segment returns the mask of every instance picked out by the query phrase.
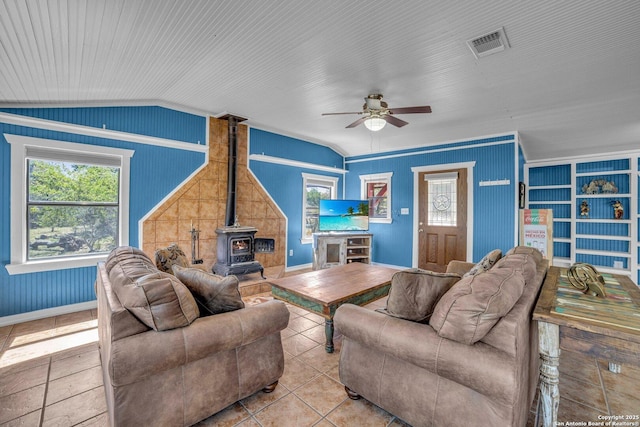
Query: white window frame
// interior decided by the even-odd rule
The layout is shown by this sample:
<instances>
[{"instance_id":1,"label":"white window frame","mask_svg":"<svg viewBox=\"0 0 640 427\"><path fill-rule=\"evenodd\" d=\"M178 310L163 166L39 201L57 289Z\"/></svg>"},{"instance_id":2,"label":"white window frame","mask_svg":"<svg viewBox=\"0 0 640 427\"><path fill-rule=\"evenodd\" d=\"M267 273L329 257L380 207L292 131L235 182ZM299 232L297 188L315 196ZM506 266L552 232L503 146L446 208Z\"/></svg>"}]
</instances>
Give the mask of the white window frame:
<instances>
[{"instance_id":1,"label":"white window frame","mask_svg":"<svg viewBox=\"0 0 640 427\"><path fill-rule=\"evenodd\" d=\"M361 183L361 198L364 200L368 200L367 189L367 184L373 182L383 182L387 184L388 193L387 194L387 213L386 218L377 218L369 217L369 223L392 223L391 183L393 172L388 172L386 173L372 174L359 176Z\"/></svg>"},{"instance_id":2,"label":"white window frame","mask_svg":"<svg viewBox=\"0 0 640 427\"><path fill-rule=\"evenodd\" d=\"M100 159L109 158L118 162L120 166L119 223L118 245L129 245L129 199L130 159L135 152L130 150L84 144L74 143L9 134L4 134L5 139L11 144L11 262L6 268L10 275L92 266L106 259L107 254L66 257L62 257L54 259L32 260L27 259L27 196L27 155L29 147L36 148L44 148L57 154L68 154L71 162L74 155L80 155L84 158L91 158Z\"/></svg>"},{"instance_id":3,"label":"white window frame","mask_svg":"<svg viewBox=\"0 0 640 427\"><path fill-rule=\"evenodd\" d=\"M301 230L301 243L306 244L313 243L313 237L305 237L306 205L307 184L311 184L325 185L331 187L331 199L337 199L337 189L339 178L330 176L302 173L303 182L302 189L302 207Z\"/></svg>"}]
</instances>

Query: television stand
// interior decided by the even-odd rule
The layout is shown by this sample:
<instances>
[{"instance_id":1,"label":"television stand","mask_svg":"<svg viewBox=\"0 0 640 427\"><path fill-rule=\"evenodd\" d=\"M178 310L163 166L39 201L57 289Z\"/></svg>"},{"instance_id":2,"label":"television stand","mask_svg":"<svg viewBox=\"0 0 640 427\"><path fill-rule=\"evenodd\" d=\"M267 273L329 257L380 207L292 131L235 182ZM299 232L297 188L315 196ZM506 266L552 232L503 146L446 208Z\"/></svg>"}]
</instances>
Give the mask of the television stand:
<instances>
[{"instance_id":1,"label":"television stand","mask_svg":"<svg viewBox=\"0 0 640 427\"><path fill-rule=\"evenodd\" d=\"M314 236L315 243L313 257L313 270L323 269L355 262L370 264L371 258L372 234L368 233L316 233Z\"/></svg>"}]
</instances>

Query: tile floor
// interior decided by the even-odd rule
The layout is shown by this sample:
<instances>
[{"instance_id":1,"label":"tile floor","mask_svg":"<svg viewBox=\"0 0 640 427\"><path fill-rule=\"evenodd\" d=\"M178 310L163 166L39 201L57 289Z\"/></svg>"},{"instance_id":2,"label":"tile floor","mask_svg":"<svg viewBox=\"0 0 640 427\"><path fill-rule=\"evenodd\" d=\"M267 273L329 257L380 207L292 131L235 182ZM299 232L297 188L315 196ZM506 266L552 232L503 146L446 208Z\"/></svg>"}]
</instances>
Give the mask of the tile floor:
<instances>
[{"instance_id":1,"label":"tile floor","mask_svg":"<svg viewBox=\"0 0 640 427\"><path fill-rule=\"evenodd\" d=\"M0 328L0 426L108 426L97 343L97 323L95 309ZM259 392L231 406L198 424L202 426L296 426L338 427L347 426L407 426L401 420L364 400L354 401L348 399L338 378L339 336L336 342L336 352L328 355L324 350L324 326L321 317L289 305L291 316L289 325L282 334L285 357L285 371L276 390L270 394ZM610 374L604 362L564 351L561 362L561 401L558 421L594 421L600 415L613 414L624 415L640 413L640 368L623 366L621 374ZM244 297L250 305L267 296ZM534 403L527 427L534 426ZM383 299L372 304L372 308L385 305Z\"/></svg>"}]
</instances>

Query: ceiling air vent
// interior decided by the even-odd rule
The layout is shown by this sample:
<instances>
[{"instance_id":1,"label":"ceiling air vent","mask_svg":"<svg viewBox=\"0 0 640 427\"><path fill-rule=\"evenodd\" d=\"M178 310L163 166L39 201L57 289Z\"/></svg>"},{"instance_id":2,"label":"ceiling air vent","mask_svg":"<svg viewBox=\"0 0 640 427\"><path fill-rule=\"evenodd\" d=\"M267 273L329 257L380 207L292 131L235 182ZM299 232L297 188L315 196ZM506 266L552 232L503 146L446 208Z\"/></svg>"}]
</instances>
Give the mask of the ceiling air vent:
<instances>
[{"instance_id":1,"label":"ceiling air vent","mask_svg":"<svg viewBox=\"0 0 640 427\"><path fill-rule=\"evenodd\" d=\"M508 41L503 28L497 30L467 41L467 43L477 59L478 58L490 55L504 50L509 47Z\"/></svg>"}]
</instances>

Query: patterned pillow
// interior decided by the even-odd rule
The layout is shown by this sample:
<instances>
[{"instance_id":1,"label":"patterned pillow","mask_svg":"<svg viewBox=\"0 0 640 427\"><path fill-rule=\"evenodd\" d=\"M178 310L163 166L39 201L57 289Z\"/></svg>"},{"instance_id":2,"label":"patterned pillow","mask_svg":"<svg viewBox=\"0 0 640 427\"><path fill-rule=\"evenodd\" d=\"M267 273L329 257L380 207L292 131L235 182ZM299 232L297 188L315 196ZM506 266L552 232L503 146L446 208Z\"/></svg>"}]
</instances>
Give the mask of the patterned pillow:
<instances>
[{"instance_id":1,"label":"patterned pillow","mask_svg":"<svg viewBox=\"0 0 640 427\"><path fill-rule=\"evenodd\" d=\"M495 249L488 253L475 265L468 272L463 275L463 277L473 276L480 273L488 271L502 256L502 251L499 249Z\"/></svg>"},{"instance_id":2,"label":"patterned pillow","mask_svg":"<svg viewBox=\"0 0 640 427\"><path fill-rule=\"evenodd\" d=\"M185 268L178 265L174 265L173 270L176 277L190 290L198 304L206 313L215 314L237 310L245 307L239 291L239 282L236 276L232 275L225 277L206 272L198 268Z\"/></svg>"},{"instance_id":3,"label":"patterned pillow","mask_svg":"<svg viewBox=\"0 0 640 427\"><path fill-rule=\"evenodd\" d=\"M174 274L172 269L173 265L178 265L182 267L189 267L189 262L185 253L177 244L173 243L166 248L162 248L155 251L155 262L158 269L163 272Z\"/></svg>"}]
</instances>

